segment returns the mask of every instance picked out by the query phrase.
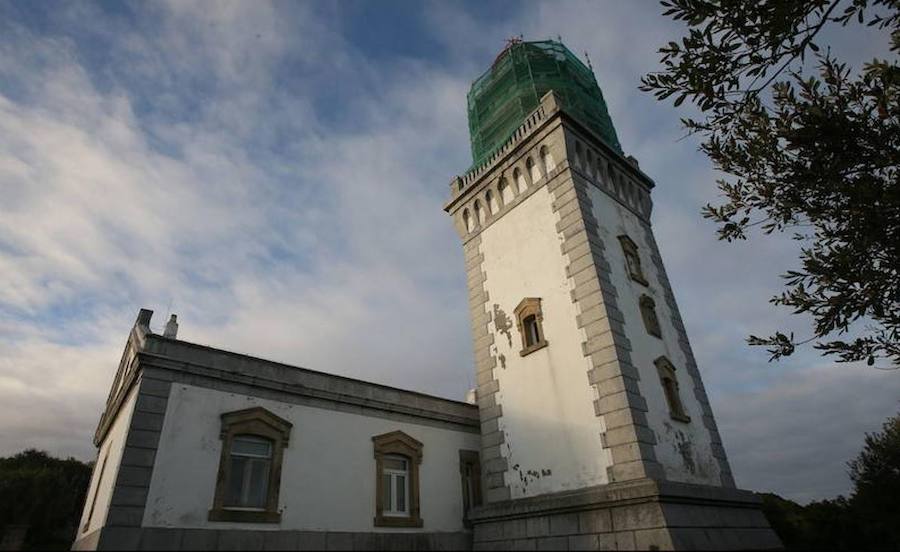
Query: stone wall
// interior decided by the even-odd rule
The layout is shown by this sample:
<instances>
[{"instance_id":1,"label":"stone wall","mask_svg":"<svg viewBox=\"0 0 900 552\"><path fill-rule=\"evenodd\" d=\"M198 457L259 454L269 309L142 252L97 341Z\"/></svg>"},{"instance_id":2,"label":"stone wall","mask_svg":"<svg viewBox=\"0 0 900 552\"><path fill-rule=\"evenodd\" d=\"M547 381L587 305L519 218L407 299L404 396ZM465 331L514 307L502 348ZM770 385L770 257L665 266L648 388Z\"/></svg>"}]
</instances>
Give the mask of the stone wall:
<instances>
[{"instance_id":1,"label":"stone wall","mask_svg":"<svg viewBox=\"0 0 900 552\"><path fill-rule=\"evenodd\" d=\"M781 544L760 510L760 501L753 493L732 489L648 480L633 482L617 483L576 491L543 496L486 506L478 509L470 516L474 525L474 550L668 550L780 549Z\"/></svg>"},{"instance_id":2,"label":"stone wall","mask_svg":"<svg viewBox=\"0 0 900 552\"><path fill-rule=\"evenodd\" d=\"M339 551L370 550L471 550L471 532L421 533L370 533L287 531L179 529L167 528L135 528L131 529L103 529L90 534L74 543L72 550L253 550L258 551L281 550L316 550Z\"/></svg>"}]
</instances>

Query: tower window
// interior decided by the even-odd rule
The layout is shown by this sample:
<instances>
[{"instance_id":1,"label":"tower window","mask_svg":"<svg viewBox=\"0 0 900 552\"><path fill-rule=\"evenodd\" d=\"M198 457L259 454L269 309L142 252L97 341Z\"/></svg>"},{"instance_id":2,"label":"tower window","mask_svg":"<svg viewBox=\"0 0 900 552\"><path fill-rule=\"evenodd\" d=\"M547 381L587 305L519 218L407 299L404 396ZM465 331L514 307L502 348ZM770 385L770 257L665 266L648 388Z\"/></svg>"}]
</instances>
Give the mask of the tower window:
<instances>
[{"instance_id":1,"label":"tower window","mask_svg":"<svg viewBox=\"0 0 900 552\"><path fill-rule=\"evenodd\" d=\"M518 193L520 193L526 190L528 186L527 181L522 171L517 167L513 172L513 177Z\"/></svg>"},{"instance_id":2,"label":"tower window","mask_svg":"<svg viewBox=\"0 0 900 552\"><path fill-rule=\"evenodd\" d=\"M576 167L579 169L584 169L585 165L584 158L584 152L581 143L576 141L575 151L576 157Z\"/></svg>"},{"instance_id":3,"label":"tower window","mask_svg":"<svg viewBox=\"0 0 900 552\"><path fill-rule=\"evenodd\" d=\"M547 146L542 146L540 150L540 155L544 170L545 174L548 174L555 169L556 165L554 159Z\"/></svg>"},{"instance_id":4,"label":"tower window","mask_svg":"<svg viewBox=\"0 0 900 552\"><path fill-rule=\"evenodd\" d=\"M467 233L474 231L474 220L470 213L468 209L464 209L462 216L464 226Z\"/></svg>"},{"instance_id":5,"label":"tower window","mask_svg":"<svg viewBox=\"0 0 900 552\"><path fill-rule=\"evenodd\" d=\"M637 245L626 235L621 235L618 237L622 247L625 259L628 273L631 279L645 286L649 285L642 271L640 256Z\"/></svg>"},{"instance_id":6,"label":"tower window","mask_svg":"<svg viewBox=\"0 0 900 552\"><path fill-rule=\"evenodd\" d=\"M263 523L277 523L281 520L278 504L282 459L287 445L292 424L261 407L222 414L221 436L223 442L213 506L209 513L209 521Z\"/></svg>"},{"instance_id":7,"label":"tower window","mask_svg":"<svg viewBox=\"0 0 900 552\"><path fill-rule=\"evenodd\" d=\"M679 387L674 366L666 357L662 356L653 361L657 368L660 380L669 409L671 418L685 423L690 422L690 418L687 414L680 398Z\"/></svg>"},{"instance_id":8,"label":"tower window","mask_svg":"<svg viewBox=\"0 0 900 552\"><path fill-rule=\"evenodd\" d=\"M506 205L510 204L514 199L514 194L512 188L508 184L506 178L501 178L498 185L498 193L502 202Z\"/></svg>"},{"instance_id":9,"label":"tower window","mask_svg":"<svg viewBox=\"0 0 900 552\"><path fill-rule=\"evenodd\" d=\"M662 337L660 324L656 313L654 300L647 295L642 295L639 301L639 305L643 321L648 334L661 338Z\"/></svg>"},{"instance_id":10,"label":"tower window","mask_svg":"<svg viewBox=\"0 0 900 552\"><path fill-rule=\"evenodd\" d=\"M376 507L374 525L381 527L423 527L423 521L420 516L419 497L419 468L422 458L423 444L399 430L389 433L373 437L376 474Z\"/></svg>"},{"instance_id":11,"label":"tower window","mask_svg":"<svg viewBox=\"0 0 900 552\"><path fill-rule=\"evenodd\" d=\"M485 212L482 208L480 203L477 199L474 203L474 210L478 225L483 225L486 220L486 216Z\"/></svg>"},{"instance_id":12,"label":"tower window","mask_svg":"<svg viewBox=\"0 0 900 552\"><path fill-rule=\"evenodd\" d=\"M529 157L526 161L526 167L529 173L532 183L540 181L542 177L539 166Z\"/></svg>"},{"instance_id":13,"label":"tower window","mask_svg":"<svg viewBox=\"0 0 900 552\"><path fill-rule=\"evenodd\" d=\"M500 210L499 205L495 196L492 190L488 190L485 195L485 201L491 214L495 214Z\"/></svg>"},{"instance_id":14,"label":"tower window","mask_svg":"<svg viewBox=\"0 0 900 552\"><path fill-rule=\"evenodd\" d=\"M520 355L525 356L548 345L544 333L542 326L541 298L524 298L515 309L515 313L517 321L517 326L522 339L522 348Z\"/></svg>"}]
</instances>

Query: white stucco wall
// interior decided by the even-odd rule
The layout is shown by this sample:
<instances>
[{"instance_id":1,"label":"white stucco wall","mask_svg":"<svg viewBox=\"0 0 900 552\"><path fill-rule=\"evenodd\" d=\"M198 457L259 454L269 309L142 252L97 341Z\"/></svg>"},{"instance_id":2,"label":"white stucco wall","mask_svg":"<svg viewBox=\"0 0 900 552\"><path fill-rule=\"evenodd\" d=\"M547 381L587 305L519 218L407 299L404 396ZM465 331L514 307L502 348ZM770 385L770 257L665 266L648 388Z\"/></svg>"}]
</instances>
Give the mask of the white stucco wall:
<instances>
[{"instance_id":1,"label":"white stucco wall","mask_svg":"<svg viewBox=\"0 0 900 552\"><path fill-rule=\"evenodd\" d=\"M552 198L544 185L481 233L482 270L487 274L484 286L489 295L488 306L493 315L489 328L495 340L492 352L499 360L493 374L500 384L496 398L502 409L499 427L506 437L501 452L508 461L509 469L505 476L513 499L607 483L606 469L612 461L601 445L602 421L594 415L593 392L588 381L589 360L582 355L583 331L576 326L577 309L570 296L571 285L565 273L566 260L560 249L561 238L555 230L557 216L552 210ZM542 299L543 327L549 346L523 357L519 356L522 346L513 311L522 299L536 296Z\"/></svg>"},{"instance_id":2,"label":"white stucco wall","mask_svg":"<svg viewBox=\"0 0 900 552\"><path fill-rule=\"evenodd\" d=\"M78 536L89 533L103 526L107 515L114 485L118 474L127 435L136 401L138 385L135 385L124 401L116 417L99 448L99 452L93 472L86 500L78 530ZM84 528L91 510L91 503L95 503L92 517L85 531ZM106 457L106 465L101 478L101 469L104 463Z\"/></svg>"},{"instance_id":3,"label":"white stucco wall","mask_svg":"<svg viewBox=\"0 0 900 552\"><path fill-rule=\"evenodd\" d=\"M600 226L600 235L605 245L607 258L612 268L611 278L616 290L618 306L624 315L626 333L632 347L631 358L640 375L639 388L648 405L647 419L658 440L655 449L657 459L664 467L667 479L685 482L720 485L719 467L711 451L709 434L703 424L701 408L693 392L694 385L685 367L685 357L679 345L670 309L666 302L656 267L649 257L651 249L646 240L646 229L637 217L605 193L593 187L589 187L589 195L593 205L593 214ZM680 386L680 396L691 421L684 423L671 419L661 383L653 361L664 354L674 365ZM628 277L625 258L617 236L626 234L638 245L642 269L650 285L644 286ZM648 334L644 326L639 307L639 298L644 293L653 298L662 330L663 339Z\"/></svg>"},{"instance_id":4,"label":"white stucco wall","mask_svg":"<svg viewBox=\"0 0 900 552\"><path fill-rule=\"evenodd\" d=\"M420 468L420 508L425 527L405 531L463 531L463 513L459 466L459 450L480 450L479 434L292 404L181 384L173 384L158 450L143 522L144 526L195 528L241 528L248 529L370 532L375 531L404 531L396 528L375 528L375 464L372 437L399 429L423 443L423 459ZM279 502L283 512L281 524L256 524L209 522L207 517L213 501L222 443L220 439L221 413L261 406L293 424L289 446L285 451Z\"/></svg>"}]
</instances>

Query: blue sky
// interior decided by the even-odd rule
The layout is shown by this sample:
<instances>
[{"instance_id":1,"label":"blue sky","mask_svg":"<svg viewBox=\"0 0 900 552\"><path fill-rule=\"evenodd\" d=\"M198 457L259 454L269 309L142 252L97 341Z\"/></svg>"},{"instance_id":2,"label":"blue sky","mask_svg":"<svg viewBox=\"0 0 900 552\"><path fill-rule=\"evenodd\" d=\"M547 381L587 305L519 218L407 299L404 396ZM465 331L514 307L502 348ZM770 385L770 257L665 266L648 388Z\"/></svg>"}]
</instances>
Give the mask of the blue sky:
<instances>
[{"instance_id":1,"label":"blue sky","mask_svg":"<svg viewBox=\"0 0 900 552\"><path fill-rule=\"evenodd\" d=\"M471 164L464 101L470 82L485 70L510 35L541 39L560 36L574 52L588 51L623 146L656 181L654 227L739 485L805 500L848 492L845 464L859 449L864 435L897 411L900 382L895 374L829 362L807 352L771 365L764 351L747 348L744 337L786 327L808 335L804 322L766 303L779 288L778 272L794 263L794 243L777 237L730 245L719 243L698 209L716 196L714 171L678 125L680 113L636 90L640 75L657 67L656 46L680 35L681 28L660 16L656 3L243 2L63 3L2 1L0 5L0 336L0 455L32 446L88 460L95 455L90 441L131 323L141 307L155 309L154 326L160 331L167 311L178 312L183 339L321 370L455 398L472 386L472 361L461 248L442 207L450 179ZM838 40L856 60L879 52L883 42L866 36Z\"/></svg>"}]
</instances>

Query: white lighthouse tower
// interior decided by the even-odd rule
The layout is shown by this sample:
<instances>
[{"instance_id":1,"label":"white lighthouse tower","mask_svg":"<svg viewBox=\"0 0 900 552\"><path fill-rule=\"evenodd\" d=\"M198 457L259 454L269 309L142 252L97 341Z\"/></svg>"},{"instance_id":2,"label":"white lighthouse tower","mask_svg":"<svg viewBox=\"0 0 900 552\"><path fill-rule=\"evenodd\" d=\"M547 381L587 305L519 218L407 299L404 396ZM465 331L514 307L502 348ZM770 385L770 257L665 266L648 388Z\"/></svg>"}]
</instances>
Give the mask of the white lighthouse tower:
<instances>
[{"instance_id":1,"label":"white lighthouse tower","mask_svg":"<svg viewBox=\"0 0 900 552\"><path fill-rule=\"evenodd\" d=\"M652 180L639 169L636 159L624 156L593 72L559 42L514 42L501 53L491 68L473 84L468 100L474 166L451 182L451 197L446 206L463 241L477 374L477 395L482 433L481 462L486 504L472 514L475 549L525 547L530 549L683 548L779 548L753 493L737 490L700 375L650 226Z\"/></svg>"}]
</instances>

